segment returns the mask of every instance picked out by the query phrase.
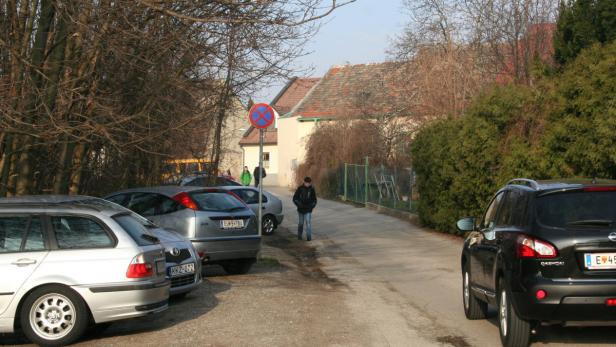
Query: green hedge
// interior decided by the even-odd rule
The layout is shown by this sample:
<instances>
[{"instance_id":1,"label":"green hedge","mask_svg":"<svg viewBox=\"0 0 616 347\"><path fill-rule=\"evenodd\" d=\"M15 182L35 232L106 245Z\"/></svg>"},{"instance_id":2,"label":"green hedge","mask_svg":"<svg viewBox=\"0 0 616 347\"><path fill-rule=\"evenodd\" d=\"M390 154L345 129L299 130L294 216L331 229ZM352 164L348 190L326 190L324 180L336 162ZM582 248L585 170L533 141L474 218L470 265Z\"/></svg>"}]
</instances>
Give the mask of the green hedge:
<instances>
[{"instance_id":1,"label":"green hedge","mask_svg":"<svg viewBox=\"0 0 616 347\"><path fill-rule=\"evenodd\" d=\"M616 42L605 46L596 45L583 51L561 74L544 78L533 86L508 85L495 87L489 92L477 98L461 118L437 121L423 128L413 142L411 149L420 197L418 212L424 225L455 234L455 221L462 216L479 216L493 193L510 179L517 177L540 179L564 177L589 177L616 178Z\"/></svg>"}]
</instances>

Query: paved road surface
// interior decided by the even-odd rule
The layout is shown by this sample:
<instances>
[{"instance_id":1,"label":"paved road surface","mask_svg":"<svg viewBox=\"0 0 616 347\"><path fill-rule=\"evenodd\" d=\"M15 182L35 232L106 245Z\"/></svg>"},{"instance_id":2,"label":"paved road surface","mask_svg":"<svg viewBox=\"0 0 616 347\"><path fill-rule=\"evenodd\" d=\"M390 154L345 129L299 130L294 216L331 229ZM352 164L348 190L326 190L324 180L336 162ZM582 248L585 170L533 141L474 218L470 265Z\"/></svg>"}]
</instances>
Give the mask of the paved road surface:
<instances>
[{"instance_id":1,"label":"paved road surface","mask_svg":"<svg viewBox=\"0 0 616 347\"><path fill-rule=\"evenodd\" d=\"M378 345L421 346L434 342L440 344L459 346L500 346L496 318L480 321L468 321L464 316L461 297L461 278L459 266L461 239L421 229L407 222L366 209L321 199L313 215L314 243L324 270L328 275L350 285L356 292L356 299L349 299L349 305L356 308L373 330L372 344ZM616 335L614 328L572 328L551 327L541 329L535 339L534 346L616 346ZM291 193L281 188L267 188L283 199L285 207L285 220L283 224L291 230L296 230L297 217L291 201ZM360 309L372 305L374 314L367 314Z\"/></svg>"}]
</instances>

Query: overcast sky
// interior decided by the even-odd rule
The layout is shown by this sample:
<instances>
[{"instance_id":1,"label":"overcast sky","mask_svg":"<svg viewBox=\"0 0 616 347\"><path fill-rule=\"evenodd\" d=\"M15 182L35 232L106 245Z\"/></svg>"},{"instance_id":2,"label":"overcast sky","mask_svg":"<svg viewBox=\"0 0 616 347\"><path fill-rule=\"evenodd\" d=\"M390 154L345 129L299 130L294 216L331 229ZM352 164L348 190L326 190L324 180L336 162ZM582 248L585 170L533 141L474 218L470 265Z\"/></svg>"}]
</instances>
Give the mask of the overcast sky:
<instances>
[{"instance_id":1,"label":"overcast sky","mask_svg":"<svg viewBox=\"0 0 616 347\"><path fill-rule=\"evenodd\" d=\"M312 40L307 48L310 54L298 60L298 66L303 68L312 67L311 76L323 76L331 66L336 65L381 62L386 60L388 50L394 37L401 32L405 21L405 17L402 5L402 0L357 0L356 2L339 9L331 16L327 18L320 31ZM264 90L255 97L255 102L270 102L279 91L285 83L281 81L280 83Z\"/></svg>"}]
</instances>

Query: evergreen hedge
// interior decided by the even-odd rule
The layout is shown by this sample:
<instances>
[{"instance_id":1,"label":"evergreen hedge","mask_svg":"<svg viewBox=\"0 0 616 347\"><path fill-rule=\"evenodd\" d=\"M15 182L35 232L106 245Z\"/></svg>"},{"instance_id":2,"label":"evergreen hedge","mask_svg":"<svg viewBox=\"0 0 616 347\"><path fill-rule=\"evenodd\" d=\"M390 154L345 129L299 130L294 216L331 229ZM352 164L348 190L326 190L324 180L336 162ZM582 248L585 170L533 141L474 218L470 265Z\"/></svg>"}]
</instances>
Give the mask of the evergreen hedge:
<instances>
[{"instance_id":1,"label":"evergreen hedge","mask_svg":"<svg viewBox=\"0 0 616 347\"><path fill-rule=\"evenodd\" d=\"M594 45L584 50L557 75L544 77L534 86L507 85L498 86L477 98L461 118L437 121L424 127L415 138L411 150L420 196L418 211L421 220L425 225L456 234L455 221L463 216L480 216L493 193L509 180L518 177L541 179L568 177L587 177L616 178L616 42L606 45Z\"/></svg>"}]
</instances>

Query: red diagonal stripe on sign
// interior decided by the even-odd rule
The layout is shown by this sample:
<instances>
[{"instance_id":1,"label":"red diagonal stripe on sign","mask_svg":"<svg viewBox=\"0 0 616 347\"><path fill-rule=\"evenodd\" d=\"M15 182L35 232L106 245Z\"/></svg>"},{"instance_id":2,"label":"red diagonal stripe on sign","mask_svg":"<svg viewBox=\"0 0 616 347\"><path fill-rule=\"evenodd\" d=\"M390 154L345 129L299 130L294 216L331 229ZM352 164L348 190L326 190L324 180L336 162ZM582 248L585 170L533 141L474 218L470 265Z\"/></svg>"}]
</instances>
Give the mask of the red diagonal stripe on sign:
<instances>
[{"instance_id":1,"label":"red diagonal stripe on sign","mask_svg":"<svg viewBox=\"0 0 616 347\"><path fill-rule=\"evenodd\" d=\"M264 120L265 122L269 122L269 120L265 117L269 112L270 111L266 109L266 111L262 113L257 109L255 109L255 113L256 112L258 116L255 122L259 122L260 120Z\"/></svg>"}]
</instances>

